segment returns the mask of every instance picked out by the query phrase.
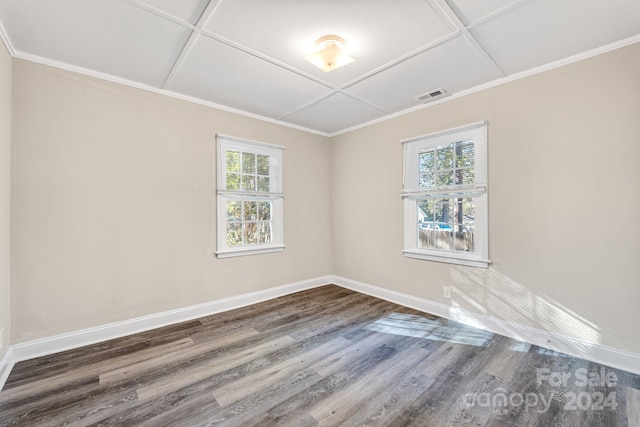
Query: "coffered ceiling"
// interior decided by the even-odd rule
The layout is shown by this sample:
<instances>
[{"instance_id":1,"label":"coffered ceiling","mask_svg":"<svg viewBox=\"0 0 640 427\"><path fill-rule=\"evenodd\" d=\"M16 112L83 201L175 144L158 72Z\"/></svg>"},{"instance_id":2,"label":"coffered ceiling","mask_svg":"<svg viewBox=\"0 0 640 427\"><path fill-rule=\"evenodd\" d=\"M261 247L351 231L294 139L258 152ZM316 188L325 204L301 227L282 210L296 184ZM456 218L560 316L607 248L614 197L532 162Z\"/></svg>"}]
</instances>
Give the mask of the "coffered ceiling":
<instances>
[{"instance_id":1,"label":"coffered ceiling","mask_svg":"<svg viewBox=\"0 0 640 427\"><path fill-rule=\"evenodd\" d=\"M0 0L0 31L9 50L14 56L102 77L327 135L337 134L373 121L425 106L417 97L441 88L449 95L457 95L491 83L507 80L565 59L640 41L640 0L195 0ZM317 38L334 33L345 39L355 62L327 74L303 59L312 52Z\"/></svg>"}]
</instances>

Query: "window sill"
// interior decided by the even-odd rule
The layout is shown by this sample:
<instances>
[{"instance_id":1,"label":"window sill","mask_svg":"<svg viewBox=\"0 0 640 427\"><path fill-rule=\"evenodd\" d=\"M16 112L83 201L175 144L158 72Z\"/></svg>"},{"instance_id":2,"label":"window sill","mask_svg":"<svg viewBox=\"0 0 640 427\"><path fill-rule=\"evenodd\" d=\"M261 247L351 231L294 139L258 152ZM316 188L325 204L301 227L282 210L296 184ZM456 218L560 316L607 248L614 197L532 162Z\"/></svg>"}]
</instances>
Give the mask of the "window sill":
<instances>
[{"instance_id":1,"label":"window sill","mask_svg":"<svg viewBox=\"0 0 640 427\"><path fill-rule=\"evenodd\" d=\"M474 267L483 268L487 268L491 262L490 260L478 259L472 259L468 258L445 255L428 254L423 252L404 250L403 253L405 257L424 260L454 264Z\"/></svg>"},{"instance_id":2,"label":"window sill","mask_svg":"<svg viewBox=\"0 0 640 427\"><path fill-rule=\"evenodd\" d=\"M235 257L255 255L280 252L284 251L285 247L283 246L271 246L269 247L253 248L249 249L245 248L241 249L227 250L215 252L218 259L230 258Z\"/></svg>"}]
</instances>

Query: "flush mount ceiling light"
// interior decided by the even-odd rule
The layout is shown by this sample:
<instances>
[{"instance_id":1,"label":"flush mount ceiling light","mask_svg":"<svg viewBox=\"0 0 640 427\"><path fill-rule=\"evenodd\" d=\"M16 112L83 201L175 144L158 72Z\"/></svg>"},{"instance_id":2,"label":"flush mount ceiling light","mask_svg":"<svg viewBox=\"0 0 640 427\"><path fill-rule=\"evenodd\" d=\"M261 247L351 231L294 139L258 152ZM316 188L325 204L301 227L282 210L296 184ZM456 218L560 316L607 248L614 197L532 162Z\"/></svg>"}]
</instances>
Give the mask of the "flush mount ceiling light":
<instances>
[{"instance_id":1,"label":"flush mount ceiling light","mask_svg":"<svg viewBox=\"0 0 640 427\"><path fill-rule=\"evenodd\" d=\"M355 60L349 56L346 50L346 44L343 38L333 35L327 35L318 39L316 43L316 52L313 54L306 57L307 60L325 72L328 72L353 62Z\"/></svg>"}]
</instances>

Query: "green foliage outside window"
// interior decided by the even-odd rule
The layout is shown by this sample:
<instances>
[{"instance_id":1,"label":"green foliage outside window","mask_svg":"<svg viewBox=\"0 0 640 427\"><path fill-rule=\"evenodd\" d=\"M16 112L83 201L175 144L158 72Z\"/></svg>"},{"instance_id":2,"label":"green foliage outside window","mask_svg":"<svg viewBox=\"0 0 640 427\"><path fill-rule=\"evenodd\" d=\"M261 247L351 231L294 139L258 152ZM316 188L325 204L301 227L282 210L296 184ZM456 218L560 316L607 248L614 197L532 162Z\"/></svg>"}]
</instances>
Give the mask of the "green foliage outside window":
<instances>
[{"instance_id":1,"label":"green foliage outside window","mask_svg":"<svg viewBox=\"0 0 640 427\"><path fill-rule=\"evenodd\" d=\"M270 200L236 199L227 201L227 245L231 247L235 246L272 243L272 204ZM226 189L250 192L270 192L270 161L269 156L237 151L227 151L226 156L227 171L226 178Z\"/></svg>"}]
</instances>

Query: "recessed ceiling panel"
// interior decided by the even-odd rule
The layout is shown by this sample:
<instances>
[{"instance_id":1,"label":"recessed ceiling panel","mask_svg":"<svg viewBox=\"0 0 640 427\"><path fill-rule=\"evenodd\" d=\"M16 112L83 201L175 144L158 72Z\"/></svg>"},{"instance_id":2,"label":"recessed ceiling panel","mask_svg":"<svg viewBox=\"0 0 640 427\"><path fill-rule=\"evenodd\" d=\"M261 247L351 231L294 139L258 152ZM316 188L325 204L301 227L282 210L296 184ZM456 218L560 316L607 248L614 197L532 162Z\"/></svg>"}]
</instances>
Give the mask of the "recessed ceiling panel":
<instances>
[{"instance_id":1,"label":"recessed ceiling panel","mask_svg":"<svg viewBox=\"0 0 640 427\"><path fill-rule=\"evenodd\" d=\"M461 38L456 38L407 60L390 69L383 71L348 88L347 91L351 92L380 106L393 112L398 112L415 106L421 103L414 97L430 91L441 88L450 93L458 92L500 77L498 73L472 53L470 49Z\"/></svg>"},{"instance_id":2,"label":"recessed ceiling panel","mask_svg":"<svg viewBox=\"0 0 640 427\"><path fill-rule=\"evenodd\" d=\"M0 18L15 50L116 76L157 87L161 86L189 35L190 31L176 24L124 2L96 0L72 0L40 1L2 0L0 4Z\"/></svg>"},{"instance_id":3,"label":"recessed ceiling panel","mask_svg":"<svg viewBox=\"0 0 640 427\"><path fill-rule=\"evenodd\" d=\"M344 95L339 92L317 103L309 106L301 110L287 116L282 120L301 126L321 131L329 134L366 122L385 116L387 112L373 107Z\"/></svg>"},{"instance_id":4,"label":"recessed ceiling panel","mask_svg":"<svg viewBox=\"0 0 640 427\"><path fill-rule=\"evenodd\" d=\"M338 0L304 1L258 0L235 1L221 0L204 30L216 34L337 85L344 83L450 34L455 29L437 15L426 0L405 0L399 1L377 0ZM352 57L357 61L326 75L303 58L312 53L317 39L328 34L335 34L345 39Z\"/></svg>"},{"instance_id":5,"label":"recessed ceiling panel","mask_svg":"<svg viewBox=\"0 0 640 427\"><path fill-rule=\"evenodd\" d=\"M446 0L461 21L466 25L468 25L510 4L516 3L519 0L450 0Z\"/></svg>"},{"instance_id":6,"label":"recessed ceiling panel","mask_svg":"<svg viewBox=\"0 0 640 427\"><path fill-rule=\"evenodd\" d=\"M143 3L192 24L196 24L202 13L210 0L143 0L138 0L139 3Z\"/></svg>"},{"instance_id":7,"label":"recessed ceiling panel","mask_svg":"<svg viewBox=\"0 0 640 427\"><path fill-rule=\"evenodd\" d=\"M640 0L612 0L602 1L566 0L538 0L528 2L478 26L471 30L480 43L503 70L509 74L514 73L545 64L636 35L640 33Z\"/></svg>"},{"instance_id":8,"label":"recessed ceiling panel","mask_svg":"<svg viewBox=\"0 0 640 427\"><path fill-rule=\"evenodd\" d=\"M176 74L167 89L219 104L272 118L277 118L290 111L330 92L328 88L304 77L253 56L245 54L236 49L204 36L200 36Z\"/></svg>"},{"instance_id":9,"label":"recessed ceiling panel","mask_svg":"<svg viewBox=\"0 0 640 427\"><path fill-rule=\"evenodd\" d=\"M40 62L64 64L97 76L110 75L136 85L145 84L249 113L331 134L419 105L415 97L441 88L451 94L559 60L640 35L640 0L227 0L0 0L0 29L10 50L18 58ZM332 34L343 37L355 62L326 74L305 60L319 37Z\"/></svg>"}]
</instances>

